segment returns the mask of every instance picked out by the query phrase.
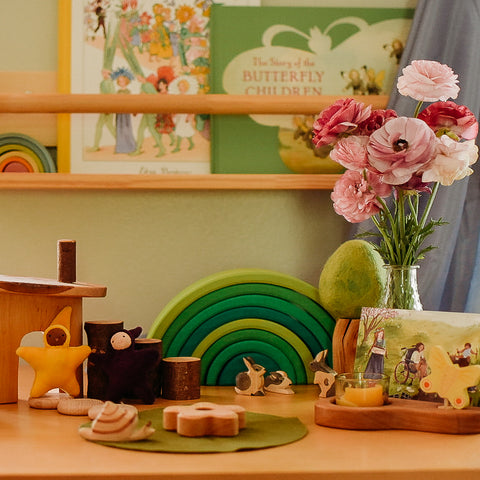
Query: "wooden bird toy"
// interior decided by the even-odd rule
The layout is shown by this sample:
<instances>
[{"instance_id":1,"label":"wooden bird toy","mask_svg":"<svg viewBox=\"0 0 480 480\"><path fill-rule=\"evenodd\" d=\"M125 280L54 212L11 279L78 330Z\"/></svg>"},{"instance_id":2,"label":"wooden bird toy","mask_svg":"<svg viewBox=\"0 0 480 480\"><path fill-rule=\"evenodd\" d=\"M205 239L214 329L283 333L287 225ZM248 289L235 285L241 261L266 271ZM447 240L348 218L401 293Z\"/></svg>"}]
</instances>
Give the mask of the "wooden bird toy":
<instances>
[{"instance_id":1,"label":"wooden bird toy","mask_svg":"<svg viewBox=\"0 0 480 480\"><path fill-rule=\"evenodd\" d=\"M57 280L28 277L19 277L0 275L0 329L2 333L0 340L1 359L0 364L0 404L18 402L18 365L19 361L16 351L25 335L34 331L44 331L50 326L52 319L65 307L71 307L70 322L70 346L78 346L82 344L83 325L82 312L82 302L84 297L105 297L107 287L76 282L76 243L72 240L58 240L57 245ZM82 388L83 382L79 381L82 376L81 368L77 368L77 377Z\"/></svg>"},{"instance_id":2,"label":"wooden bird toy","mask_svg":"<svg viewBox=\"0 0 480 480\"><path fill-rule=\"evenodd\" d=\"M422 379L420 383L421 389L426 393L438 393L439 396L444 399L444 407L450 406L456 409L462 409L470 405L470 399L467 388L475 386L480 382L480 365L473 365L462 367L456 364L453 364L450 357L441 346L433 346L430 351L428 357L428 364L432 373Z\"/></svg>"},{"instance_id":3,"label":"wooden bird toy","mask_svg":"<svg viewBox=\"0 0 480 480\"><path fill-rule=\"evenodd\" d=\"M310 362L309 367L315 374L314 379L314 383L318 385L320 389L320 393L319 396L323 398L334 395L334 387L335 379L337 372L327 365L325 359L329 350L323 350L317 354L314 360Z\"/></svg>"},{"instance_id":4,"label":"wooden bird toy","mask_svg":"<svg viewBox=\"0 0 480 480\"><path fill-rule=\"evenodd\" d=\"M243 360L247 368L247 372L240 372L236 377L236 383L235 390L237 394L245 395L260 396L264 396L264 375L266 371L264 367L258 364L250 357L244 357Z\"/></svg>"},{"instance_id":5,"label":"wooden bird toy","mask_svg":"<svg viewBox=\"0 0 480 480\"><path fill-rule=\"evenodd\" d=\"M34 382L30 393L30 397L40 397L54 388L59 388L72 396L78 396L81 390L76 375L76 370L88 356L91 351L90 347L84 346L71 347L69 327L72 308L68 306L62 309L45 331L43 336L44 342L44 347L19 347L16 351L17 355L27 361L35 370Z\"/></svg>"}]
</instances>

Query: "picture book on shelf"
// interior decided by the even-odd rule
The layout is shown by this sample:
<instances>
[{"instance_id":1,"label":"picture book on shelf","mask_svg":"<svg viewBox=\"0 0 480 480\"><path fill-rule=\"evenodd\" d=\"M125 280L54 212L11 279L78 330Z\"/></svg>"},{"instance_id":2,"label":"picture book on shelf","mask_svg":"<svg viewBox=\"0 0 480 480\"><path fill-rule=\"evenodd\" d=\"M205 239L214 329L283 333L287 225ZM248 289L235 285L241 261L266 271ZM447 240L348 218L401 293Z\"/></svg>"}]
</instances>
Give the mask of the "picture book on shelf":
<instances>
[{"instance_id":1,"label":"picture book on shelf","mask_svg":"<svg viewBox=\"0 0 480 480\"><path fill-rule=\"evenodd\" d=\"M398 63L408 36L414 11L404 0L391 1L389 7L354 8L345 1L334 7L287 7L281 6L237 7L212 4L210 37L211 59L211 93L242 95L389 95L398 69ZM311 129L315 115L216 115L212 117L212 173L340 173L343 169L321 151L313 148L311 141Z\"/></svg>"},{"instance_id":2,"label":"picture book on shelf","mask_svg":"<svg viewBox=\"0 0 480 480\"><path fill-rule=\"evenodd\" d=\"M167 2L127 0L62 0L70 15L70 37L63 40L71 42L69 70L60 73L70 77L70 93L97 94L135 95L175 95L206 94L209 89L209 37L211 0L171 0ZM210 173L210 119L208 115L176 113L91 113L70 115L69 152L60 152L62 165L69 162L69 171L77 173L195 174Z\"/></svg>"},{"instance_id":3,"label":"picture book on shelf","mask_svg":"<svg viewBox=\"0 0 480 480\"><path fill-rule=\"evenodd\" d=\"M433 348L439 346L447 353L449 358L444 359L446 371L452 364L461 368L480 364L480 315L472 313L459 313L432 311L420 311L377 308L362 308L358 335L354 370L360 372L384 373L390 377L389 395L398 398L408 398L422 400L439 400L435 394L424 392L420 387L421 380L431 373L434 365L438 370L438 359L429 357ZM468 390L472 395L479 391L475 388Z\"/></svg>"}]
</instances>

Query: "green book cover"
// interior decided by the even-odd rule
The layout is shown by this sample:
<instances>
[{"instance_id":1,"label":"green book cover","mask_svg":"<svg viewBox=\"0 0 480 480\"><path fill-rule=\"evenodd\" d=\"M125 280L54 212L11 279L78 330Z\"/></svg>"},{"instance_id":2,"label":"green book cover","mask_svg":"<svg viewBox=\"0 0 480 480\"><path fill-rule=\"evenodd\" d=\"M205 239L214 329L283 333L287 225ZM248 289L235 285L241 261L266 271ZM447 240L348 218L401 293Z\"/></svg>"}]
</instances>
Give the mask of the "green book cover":
<instances>
[{"instance_id":1,"label":"green book cover","mask_svg":"<svg viewBox=\"0 0 480 480\"><path fill-rule=\"evenodd\" d=\"M400 7L404 2L392 0L390 8L319 7L244 7L213 5L211 15L211 93L243 95L388 95L393 86L398 67L398 62L407 38L414 12L412 8ZM340 166L311 147L311 129L314 115L214 115L212 119L211 155L212 173L338 173L342 171Z\"/></svg>"}]
</instances>

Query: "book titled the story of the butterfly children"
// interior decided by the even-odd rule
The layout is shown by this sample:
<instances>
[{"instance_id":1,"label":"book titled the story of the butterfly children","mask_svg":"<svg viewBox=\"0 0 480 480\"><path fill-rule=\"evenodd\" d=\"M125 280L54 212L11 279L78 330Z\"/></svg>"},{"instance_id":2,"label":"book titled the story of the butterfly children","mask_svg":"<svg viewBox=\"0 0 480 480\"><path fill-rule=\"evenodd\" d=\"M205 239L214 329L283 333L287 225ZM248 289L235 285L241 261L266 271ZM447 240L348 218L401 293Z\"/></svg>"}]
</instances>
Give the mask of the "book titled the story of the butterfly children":
<instances>
[{"instance_id":1,"label":"book titled the story of the butterfly children","mask_svg":"<svg viewBox=\"0 0 480 480\"><path fill-rule=\"evenodd\" d=\"M373 308L363 308L361 314L354 371L384 373L390 377L389 395L393 397L435 401L442 401L436 394L424 392L420 387L421 380L433 372L437 375L441 373L446 373L453 368L468 371L468 366L480 364L480 314L431 311L419 311ZM431 349L436 346L441 346L446 355L442 356L431 354Z\"/></svg>"},{"instance_id":2,"label":"book titled the story of the butterfly children","mask_svg":"<svg viewBox=\"0 0 480 480\"><path fill-rule=\"evenodd\" d=\"M398 69L398 62L406 42L414 12L410 0L393 0L382 2L340 0L335 2L316 2L315 7L299 6L270 6L250 7L213 5L211 13L211 93L243 95L389 95ZM342 169L322 152L312 150L311 131L314 115L215 115L212 120L212 173L339 173Z\"/></svg>"}]
</instances>

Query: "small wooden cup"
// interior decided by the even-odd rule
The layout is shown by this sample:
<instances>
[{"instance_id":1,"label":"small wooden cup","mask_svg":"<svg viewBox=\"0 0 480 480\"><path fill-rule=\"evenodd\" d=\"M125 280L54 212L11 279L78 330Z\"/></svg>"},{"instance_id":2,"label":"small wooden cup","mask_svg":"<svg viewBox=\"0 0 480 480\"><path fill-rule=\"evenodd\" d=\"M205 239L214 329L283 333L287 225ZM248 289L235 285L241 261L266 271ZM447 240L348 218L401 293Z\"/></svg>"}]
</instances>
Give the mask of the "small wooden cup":
<instances>
[{"instance_id":1,"label":"small wooden cup","mask_svg":"<svg viewBox=\"0 0 480 480\"><path fill-rule=\"evenodd\" d=\"M200 390L201 362L200 358L194 357L167 357L162 360L162 397L171 400L192 400L200 398Z\"/></svg>"}]
</instances>

